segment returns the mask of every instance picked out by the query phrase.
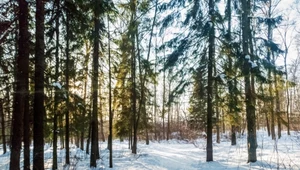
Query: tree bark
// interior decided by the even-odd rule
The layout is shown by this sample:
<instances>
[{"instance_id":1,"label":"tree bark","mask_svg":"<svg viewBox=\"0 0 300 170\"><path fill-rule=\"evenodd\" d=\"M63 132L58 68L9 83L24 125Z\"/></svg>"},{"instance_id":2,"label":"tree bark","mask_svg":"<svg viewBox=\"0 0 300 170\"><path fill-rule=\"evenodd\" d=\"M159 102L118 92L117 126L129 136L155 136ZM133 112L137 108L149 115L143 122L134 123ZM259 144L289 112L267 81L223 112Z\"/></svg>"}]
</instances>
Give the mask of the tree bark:
<instances>
[{"instance_id":1,"label":"tree bark","mask_svg":"<svg viewBox=\"0 0 300 170\"><path fill-rule=\"evenodd\" d=\"M53 128L53 160L52 169L55 170L58 168L57 165L57 148L58 130L58 114L57 112L59 96L58 97L59 88L57 87L55 87L54 106ZM60 34L59 30L60 6L60 0L55 0L56 10L56 18L55 23L56 27L55 28L56 34L56 38L55 57L56 63L55 66L55 82L58 83L59 71L59 32Z\"/></svg>"},{"instance_id":2,"label":"tree bark","mask_svg":"<svg viewBox=\"0 0 300 170\"><path fill-rule=\"evenodd\" d=\"M70 136L69 129L70 131L69 114L69 80L70 62L70 29L69 22L70 16L69 11L66 11L66 62L66 74L65 72L66 85L65 90L66 88L66 107L67 109L65 111L65 155L66 153L65 160L65 164L68 165L70 164L70 150L69 146L70 140Z\"/></svg>"},{"instance_id":3,"label":"tree bark","mask_svg":"<svg viewBox=\"0 0 300 170\"><path fill-rule=\"evenodd\" d=\"M171 79L169 82L169 88L168 89L169 93L168 102L168 106L167 115L168 113L167 118L168 116L167 125L167 140L169 140L170 134L170 113L171 115L170 111L171 105L171 100L170 102L171 98L171 93L170 95L171 91ZM170 73L169 71L169 76L171 76Z\"/></svg>"},{"instance_id":4,"label":"tree bark","mask_svg":"<svg viewBox=\"0 0 300 170\"><path fill-rule=\"evenodd\" d=\"M282 138L281 137L281 116L280 101L279 95L278 82L277 77L274 69L273 73L274 77L275 95L275 103L276 103L275 107L276 111L277 125L278 129L277 131L278 139ZM273 61L275 61L275 58L273 54Z\"/></svg>"},{"instance_id":5,"label":"tree bark","mask_svg":"<svg viewBox=\"0 0 300 170\"><path fill-rule=\"evenodd\" d=\"M275 131L275 119L274 106L273 83L272 81L270 84L269 82L269 94L271 99L270 104L271 123L271 135L273 140L277 139L276 138ZM268 24L268 28L267 37L269 42L273 40L272 39L273 32L271 23ZM272 62L271 57L271 49L268 48L267 51L267 60L272 64L276 64ZM268 16L266 17L270 18L271 16L272 8L272 1L270 1L269 9L268 12ZM271 81L272 78L273 68L269 68L268 71L268 76Z\"/></svg>"},{"instance_id":6,"label":"tree bark","mask_svg":"<svg viewBox=\"0 0 300 170\"><path fill-rule=\"evenodd\" d=\"M34 108L34 136L33 165L33 169L37 169L42 170L44 169L44 118L45 114L44 101L44 76L45 64L44 51L45 47L44 42L44 1L42 0L36 0L36 36L35 59L35 79Z\"/></svg>"},{"instance_id":7,"label":"tree bark","mask_svg":"<svg viewBox=\"0 0 300 170\"><path fill-rule=\"evenodd\" d=\"M131 81L132 85L131 90L131 100L132 120L133 133L132 146L132 153L135 154L137 153L137 131L139 118L137 111L136 104L137 100L136 91L136 46L138 42L135 41L135 36L139 36L137 34L137 22L135 21L136 17L136 2L135 0L131 0L130 3L131 16L130 23L130 28L133 30L130 30L131 42L131 67Z\"/></svg>"},{"instance_id":8,"label":"tree bark","mask_svg":"<svg viewBox=\"0 0 300 170\"><path fill-rule=\"evenodd\" d=\"M0 108L1 120L2 140L3 149L3 153L4 155L7 151L6 146L6 138L5 134L6 136L5 129L5 115L3 109L3 101L1 98L0 103Z\"/></svg>"},{"instance_id":9,"label":"tree bark","mask_svg":"<svg viewBox=\"0 0 300 170\"><path fill-rule=\"evenodd\" d=\"M17 63L15 71L16 75L15 79L16 81L14 100L13 118L12 125L12 134L10 164L10 170L16 170L20 169L20 159L21 145L23 133L23 121L25 107L26 79L26 74L28 74L28 70L29 52L28 41L29 43L28 22L28 3L24 0L19 0L19 4L18 13L17 11L19 22L19 36L17 42L17 47L18 53L16 59L16 63Z\"/></svg>"},{"instance_id":10,"label":"tree bark","mask_svg":"<svg viewBox=\"0 0 300 170\"><path fill-rule=\"evenodd\" d=\"M100 119L100 133L102 141L105 142L104 130L103 123L103 114L101 97L100 97L99 104ZM99 84L99 96L103 96L102 95L101 88L102 88L101 81Z\"/></svg>"},{"instance_id":11,"label":"tree bark","mask_svg":"<svg viewBox=\"0 0 300 170\"><path fill-rule=\"evenodd\" d=\"M242 47L245 59L244 60L243 71L244 75L245 91L246 115L247 123L248 137L247 135L248 157L248 162L255 162L257 161L256 152L257 145L256 136L256 122L255 109L254 96L253 89L251 81L251 69L249 64L249 60L251 60L250 54L249 51L249 40L251 32L250 25L250 18L249 18L251 6L250 1L246 0L242 0L241 3L243 12L242 15Z\"/></svg>"},{"instance_id":12,"label":"tree bark","mask_svg":"<svg viewBox=\"0 0 300 170\"><path fill-rule=\"evenodd\" d=\"M95 167L97 166L96 161L99 157L98 136L98 105L97 107L98 101L98 84L99 70L98 72L99 64L99 46L100 22L100 18L99 20L100 15L99 11L100 9L100 5L99 0L95 0L94 14L93 18L94 22L94 43L93 62L92 83L92 104L93 104L92 108L91 133L91 152L90 163L90 167Z\"/></svg>"},{"instance_id":13,"label":"tree bark","mask_svg":"<svg viewBox=\"0 0 300 170\"><path fill-rule=\"evenodd\" d=\"M212 135L213 124L212 120L213 112L213 103L212 99L213 93L213 65L215 54L215 27L214 29L215 22L214 15L215 9L214 11L215 5L215 1L213 0L209 0L209 14L210 18L211 26L209 33L209 49L208 60L208 64L207 69L208 67L207 94L207 143L206 152L207 150L206 160L207 162L212 161L213 161L213 147L212 142L213 144L212 137L213 133Z\"/></svg>"},{"instance_id":14,"label":"tree bark","mask_svg":"<svg viewBox=\"0 0 300 170\"><path fill-rule=\"evenodd\" d=\"M109 76L109 140L108 138L109 144L109 168L113 168L113 155L112 148L113 150L112 144L113 126L113 118L112 101L112 95L111 78L112 80L111 73L111 57L110 40L111 42L110 35L110 22L109 15L107 15L108 23L107 25L108 29L108 58Z\"/></svg>"}]
</instances>

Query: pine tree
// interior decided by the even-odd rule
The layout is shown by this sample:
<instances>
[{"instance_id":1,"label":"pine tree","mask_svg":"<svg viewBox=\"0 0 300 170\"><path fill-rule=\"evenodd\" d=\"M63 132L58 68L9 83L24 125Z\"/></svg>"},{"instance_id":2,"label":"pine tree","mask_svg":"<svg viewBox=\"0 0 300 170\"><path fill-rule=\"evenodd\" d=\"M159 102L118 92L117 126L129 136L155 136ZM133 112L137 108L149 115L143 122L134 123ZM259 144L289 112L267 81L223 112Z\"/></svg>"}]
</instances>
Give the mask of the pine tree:
<instances>
[{"instance_id":1,"label":"pine tree","mask_svg":"<svg viewBox=\"0 0 300 170\"><path fill-rule=\"evenodd\" d=\"M100 36L99 38L100 32L100 14L99 12L101 3L99 0L95 0L94 3L93 19L94 23L94 33L93 31L94 36L93 45L93 65L92 86L92 106L91 133L91 152L90 163L90 167L96 167L97 165L95 160L100 159L96 156L99 155L98 138L98 106L97 108L98 100L98 82L99 54L99 44Z\"/></svg>"},{"instance_id":2,"label":"pine tree","mask_svg":"<svg viewBox=\"0 0 300 170\"><path fill-rule=\"evenodd\" d=\"M38 169L43 170L44 168L44 118L45 114L44 101L44 74L45 64L44 51L45 47L44 42L44 4L45 4L43 0L36 0L36 35L35 58L35 79L34 108L34 145L33 156L34 154L33 161L33 169Z\"/></svg>"},{"instance_id":3,"label":"pine tree","mask_svg":"<svg viewBox=\"0 0 300 170\"><path fill-rule=\"evenodd\" d=\"M208 22L210 22L209 39L209 43L208 66L207 64L208 70L208 75L207 80L208 78L207 87L207 144L206 149L207 153L206 157L206 161L213 161L213 149L212 142L213 144L212 137L212 133L213 125L212 127L213 121L212 123L213 109L212 99L213 97L213 70L213 63L215 56L215 27L214 29L215 21L215 14L214 7L215 9L215 4L214 0L209 0L209 16L210 18Z\"/></svg>"},{"instance_id":4,"label":"pine tree","mask_svg":"<svg viewBox=\"0 0 300 170\"><path fill-rule=\"evenodd\" d=\"M250 1L244 0L241 1L242 13L242 20L241 18L242 26L242 47L244 60L243 71L244 76L245 92L246 113L247 125L248 134L247 138L248 148L248 162L255 162L257 161L256 152L257 145L256 132L256 124L255 109L254 96L252 84L251 79L251 70L249 61L251 61L251 59L249 49L249 41L251 32L250 25L250 20L249 16L251 8L250 3Z\"/></svg>"},{"instance_id":5,"label":"pine tree","mask_svg":"<svg viewBox=\"0 0 300 170\"><path fill-rule=\"evenodd\" d=\"M28 79L29 57L29 33L28 29L29 25L28 19L29 17L28 2L24 0L20 0L18 9L19 29L18 48L18 52L16 60L16 84L14 96L13 122L13 132L11 144L10 169L15 170L20 169L20 157L22 138L24 134L23 120L24 116L24 112L28 111L24 106L28 107L26 100L28 95ZM26 149L24 154L28 154L28 142L29 136L26 132L24 138L25 139ZM29 164L27 160L28 156L26 155L25 166L26 164L25 170ZM26 129L28 126L26 123Z\"/></svg>"}]
</instances>

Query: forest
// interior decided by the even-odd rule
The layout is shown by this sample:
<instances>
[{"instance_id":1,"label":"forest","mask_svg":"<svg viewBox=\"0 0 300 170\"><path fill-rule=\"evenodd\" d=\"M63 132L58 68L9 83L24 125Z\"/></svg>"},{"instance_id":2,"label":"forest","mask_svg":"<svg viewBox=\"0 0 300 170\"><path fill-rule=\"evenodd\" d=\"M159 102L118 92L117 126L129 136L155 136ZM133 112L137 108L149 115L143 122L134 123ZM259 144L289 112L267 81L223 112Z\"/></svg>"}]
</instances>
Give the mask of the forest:
<instances>
[{"instance_id":1,"label":"forest","mask_svg":"<svg viewBox=\"0 0 300 170\"><path fill-rule=\"evenodd\" d=\"M73 169L224 169L223 165L233 169L251 169L251 167L266 169L300 169L300 165L297 161L300 157L300 96L299 92L300 42L300 0L204 0L8 0L0 0L0 155L0 169L18 170ZM168 154L179 157L172 160L163 160ZM233 162L234 152L239 152L238 163ZM178 164L183 156L188 165ZM223 160L222 154L232 155Z\"/></svg>"}]
</instances>

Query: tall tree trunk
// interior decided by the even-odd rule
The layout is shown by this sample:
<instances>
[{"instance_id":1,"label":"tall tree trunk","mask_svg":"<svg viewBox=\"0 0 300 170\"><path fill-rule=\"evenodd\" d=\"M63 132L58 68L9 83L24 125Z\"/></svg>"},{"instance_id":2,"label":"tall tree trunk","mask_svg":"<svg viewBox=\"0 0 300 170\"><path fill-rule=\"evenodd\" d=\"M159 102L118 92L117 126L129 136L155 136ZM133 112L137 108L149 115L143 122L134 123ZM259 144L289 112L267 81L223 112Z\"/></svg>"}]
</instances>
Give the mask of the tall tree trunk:
<instances>
[{"instance_id":1,"label":"tall tree trunk","mask_svg":"<svg viewBox=\"0 0 300 170\"><path fill-rule=\"evenodd\" d=\"M109 168L113 168L113 158L112 160L113 154L112 149L113 149L112 145L112 141L113 129L112 130L113 124L113 118L112 101L112 95L111 78L112 80L111 73L111 54L110 43L111 39L110 34L110 22L109 15L107 15L108 23L107 25L108 29L108 58L109 76L109 140L108 138L109 144L109 163Z\"/></svg>"},{"instance_id":2,"label":"tall tree trunk","mask_svg":"<svg viewBox=\"0 0 300 170\"><path fill-rule=\"evenodd\" d=\"M136 46L138 42L135 41L135 36L138 36L137 31L137 22L135 21L136 19L136 8L137 2L134 0L130 0L131 19L130 20L130 28L133 30L130 30L131 46L131 81L132 85L131 90L131 100L132 120L133 136L132 143L132 153L135 154L137 153L137 138L138 118L137 110L136 105L137 98L136 93L136 50Z\"/></svg>"},{"instance_id":3,"label":"tall tree trunk","mask_svg":"<svg viewBox=\"0 0 300 170\"><path fill-rule=\"evenodd\" d=\"M68 10L66 13L66 76L65 74L66 81L66 85L65 90L66 88L66 107L67 109L65 111L65 152L66 150L65 155L66 153L65 160L66 160L65 164L68 165L70 164L70 149L69 145L70 141L70 134L69 129L70 131L69 114L69 93L69 81L70 63L70 36L69 15L70 15Z\"/></svg>"},{"instance_id":4,"label":"tall tree trunk","mask_svg":"<svg viewBox=\"0 0 300 170\"><path fill-rule=\"evenodd\" d=\"M63 131L63 124L64 126L63 119L63 115L59 115L58 117L59 135L61 148L65 148L65 139Z\"/></svg>"},{"instance_id":5,"label":"tall tree trunk","mask_svg":"<svg viewBox=\"0 0 300 170\"><path fill-rule=\"evenodd\" d=\"M265 116L267 129L268 135L269 137L271 135L270 131L270 127L269 122L268 112L265 112Z\"/></svg>"},{"instance_id":6,"label":"tall tree trunk","mask_svg":"<svg viewBox=\"0 0 300 170\"><path fill-rule=\"evenodd\" d=\"M158 83L154 82L154 103L153 101L154 105L154 138L155 140L159 139L157 137L157 121L156 123L157 119L156 120L157 116L157 84ZM157 40L156 38L155 47L155 64L154 73L156 73L157 69ZM155 82L157 78L155 76Z\"/></svg>"},{"instance_id":7,"label":"tall tree trunk","mask_svg":"<svg viewBox=\"0 0 300 170\"><path fill-rule=\"evenodd\" d=\"M270 130L269 119L268 112L264 110L263 114L264 114L266 122L267 132L269 137L271 135ZM262 89L262 94L264 97L265 94L262 82L261 85L260 85ZM266 108L267 106L267 102L265 101L263 101L263 108Z\"/></svg>"},{"instance_id":8,"label":"tall tree trunk","mask_svg":"<svg viewBox=\"0 0 300 170\"><path fill-rule=\"evenodd\" d=\"M102 105L102 101L101 97L100 97L99 104L100 119L100 133L102 141L105 142L104 130L103 123L103 114ZM99 84L99 89L100 87L99 92L99 96L101 96L102 96L101 90L102 88L101 81Z\"/></svg>"},{"instance_id":9,"label":"tall tree trunk","mask_svg":"<svg viewBox=\"0 0 300 170\"><path fill-rule=\"evenodd\" d=\"M30 168L30 122L29 103L29 58L29 47L27 47L27 50L24 57L23 63L25 67L24 66L23 74L25 81L25 90L23 96L24 94L24 109L23 122L24 120L23 128L23 132L24 152L24 158L23 169L25 170L29 170ZM26 19L26 27L25 25L26 33L26 42L22 42L25 43L29 43L30 39L30 35L28 31L28 27L29 27L28 23L28 19L27 17ZM26 14L28 18L28 7L29 6L25 7L24 12L26 12Z\"/></svg>"},{"instance_id":10,"label":"tall tree trunk","mask_svg":"<svg viewBox=\"0 0 300 170\"><path fill-rule=\"evenodd\" d=\"M90 47L87 41L85 43L86 50L84 66L85 73L84 88L84 92L83 96L85 106L87 106L87 101L86 103L87 97L87 90L88 74L88 70L90 53ZM81 149L83 150L84 148L83 144L84 146L85 132L85 127L83 126L81 133L81 138L82 144ZM87 141L86 144L86 152L88 155L89 151L89 141ZM85 109L83 113L83 116L86 120L87 110L89 109ZM89 130L90 124L89 122L88 133L88 138L89 140L90 132L90 128ZM90 122L90 115L88 112L89 120Z\"/></svg>"},{"instance_id":11,"label":"tall tree trunk","mask_svg":"<svg viewBox=\"0 0 300 170\"><path fill-rule=\"evenodd\" d=\"M36 36L35 59L35 79L34 108L34 136L33 165L33 169L37 169L42 170L44 169L44 118L45 114L44 101L44 76L45 64L44 51L45 47L44 42L44 1L42 0L36 0Z\"/></svg>"},{"instance_id":12,"label":"tall tree trunk","mask_svg":"<svg viewBox=\"0 0 300 170\"><path fill-rule=\"evenodd\" d=\"M231 81L230 79L228 85L229 94L230 92L229 107L229 111L231 115L232 113L231 131L231 145L236 145L236 124L237 126L238 122L236 122L238 114L235 109L237 106L237 101L235 93L236 84L235 77L233 78L231 77ZM232 13L231 6L231 0L227 0L227 7L228 27L228 42L230 45L232 40L231 33L231 18ZM232 63L233 63L231 54L229 54L228 57L229 70L230 70L231 74L230 76L236 76L234 74Z\"/></svg>"},{"instance_id":13,"label":"tall tree trunk","mask_svg":"<svg viewBox=\"0 0 300 170\"><path fill-rule=\"evenodd\" d=\"M170 112L171 104L171 100L170 102L171 98L171 80L169 81L169 85L168 92L169 90L168 94L169 92L168 102L168 106L167 115L168 113L167 118L168 116L167 125L167 140L169 140L170 130L170 116L171 112L170 114L171 110ZM171 78L170 72L169 70L169 75Z\"/></svg>"},{"instance_id":14,"label":"tall tree trunk","mask_svg":"<svg viewBox=\"0 0 300 170\"><path fill-rule=\"evenodd\" d=\"M1 121L1 125L2 141L3 149L3 153L4 155L7 151L6 146L6 138L5 134L6 136L5 129L6 131L5 126L5 116L3 108L3 101L1 98L0 103L0 107Z\"/></svg>"},{"instance_id":15,"label":"tall tree trunk","mask_svg":"<svg viewBox=\"0 0 300 170\"><path fill-rule=\"evenodd\" d=\"M19 22L19 36L17 40L17 47L18 52L17 54L16 61L17 65L15 71L16 75L15 76L16 84L15 88L14 101L13 117L12 128L12 139L11 143L12 145L11 149L10 164L10 170L16 170L20 169L20 157L21 147L23 132L23 121L25 105L26 81L26 72L28 75L28 70L29 48L28 44L29 44L28 21L28 2L24 0L19 0L19 4L18 13L17 11Z\"/></svg>"},{"instance_id":16,"label":"tall tree trunk","mask_svg":"<svg viewBox=\"0 0 300 170\"><path fill-rule=\"evenodd\" d=\"M163 96L162 101L162 118L163 128L163 132L162 136L163 135L162 139L164 140L165 138L165 100L166 86L165 88L166 84L166 74L164 69L163 72L163 94L162 98ZM164 50L164 62L163 60L164 66L162 67L165 67L165 59L166 57L165 52L165 48Z\"/></svg>"},{"instance_id":17,"label":"tall tree trunk","mask_svg":"<svg viewBox=\"0 0 300 170\"><path fill-rule=\"evenodd\" d=\"M92 83L92 104L93 104L92 108L92 112L91 129L92 130L91 135L91 152L90 163L90 167L97 167L96 160L100 158L99 157L98 136L98 105L97 107L98 101L98 84L99 70L98 72L99 66L99 49L100 19L99 20L100 14L100 4L99 0L95 0L94 15L94 19L93 17L94 23L94 40L93 62Z\"/></svg>"},{"instance_id":18,"label":"tall tree trunk","mask_svg":"<svg viewBox=\"0 0 300 170\"><path fill-rule=\"evenodd\" d=\"M219 116L220 118L219 113L219 103L218 88L218 82L216 81L214 81L215 98L215 104L216 120L216 128L217 134L216 138L217 136L216 141L218 143L220 143L220 127ZM214 65L214 73L215 77L217 76L217 72L216 63Z\"/></svg>"},{"instance_id":19,"label":"tall tree trunk","mask_svg":"<svg viewBox=\"0 0 300 170\"><path fill-rule=\"evenodd\" d=\"M249 40L251 32L250 25L250 19L249 17L251 8L250 1L246 0L242 0L241 2L242 10L243 10L242 17L242 47L245 59L244 60L244 65L243 69L245 86L245 94L246 112L247 126L248 134L247 138L248 154L248 162L255 162L257 161L256 152L257 145L256 134L256 124L255 107L253 89L251 82L251 75L249 61L251 58L249 52Z\"/></svg>"},{"instance_id":20,"label":"tall tree trunk","mask_svg":"<svg viewBox=\"0 0 300 170\"><path fill-rule=\"evenodd\" d=\"M151 48L153 35L155 25L156 25L157 12L158 8L158 0L156 0L155 3L155 8L153 20L151 28L150 37L148 47L147 57L147 61L149 61L150 57ZM143 98L141 98L143 102L144 116L144 123L146 127L146 144L149 145L149 139L148 128L148 124L146 108L146 101L145 96L143 100ZM143 78L141 80L141 85L143 94L144 92L145 84L147 75L149 71L149 68L147 67L146 66L145 71ZM140 58L140 55L139 56ZM156 135L156 132L155 133Z\"/></svg>"},{"instance_id":21,"label":"tall tree trunk","mask_svg":"<svg viewBox=\"0 0 300 170\"><path fill-rule=\"evenodd\" d=\"M273 96L274 98L273 91L273 82L269 83L269 94L271 99L270 104L271 123L271 131L272 139L274 140L276 138L275 131L275 120L274 105L274 101ZM271 23L268 24L268 29L267 36L269 42L273 41L272 40L273 32ZM274 64L271 59L271 50L269 49L267 49L267 60L272 64ZM268 77L271 81L272 78L273 68L269 68L268 71ZM270 1L270 4L268 12L268 17L270 18L271 16L272 8L272 1Z\"/></svg>"},{"instance_id":22,"label":"tall tree trunk","mask_svg":"<svg viewBox=\"0 0 300 170\"><path fill-rule=\"evenodd\" d=\"M57 112L59 96L58 95L59 91L59 87L55 87L54 106L54 111L53 109L54 114L53 121L53 160L52 169L55 170L58 168L57 165L57 150L58 132L58 112ZM55 65L55 82L58 83L59 71L59 43L60 45L59 38L59 28L60 4L60 0L55 0L56 10L56 17L55 24L56 38L55 57L56 62Z\"/></svg>"},{"instance_id":23,"label":"tall tree trunk","mask_svg":"<svg viewBox=\"0 0 300 170\"><path fill-rule=\"evenodd\" d=\"M11 155L13 151L12 149L12 145L14 130L14 120L15 122L14 116L15 110L17 106L16 105L17 102L16 101L17 93L16 95L17 87L18 81L17 83L18 77L18 65L14 65L14 71L13 69L14 79L15 81L13 85L13 102L12 106L13 110L12 112L11 119L10 124L11 122L10 135L11 133L9 141L10 145ZM14 54L14 59L17 63L18 61L19 39L20 38L19 35L20 29L18 20L15 20L15 27L18 29L15 29L14 33L14 37L15 43L14 43L16 51ZM15 5L14 8L14 14L17 15L22 13L19 13L19 9L17 5ZM16 126L19 127L21 126Z\"/></svg>"},{"instance_id":24,"label":"tall tree trunk","mask_svg":"<svg viewBox=\"0 0 300 170\"><path fill-rule=\"evenodd\" d=\"M271 118L271 135L273 140L275 140L276 137L275 132L275 122L274 107L273 91L273 83L270 83L269 86L269 94L272 99L271 100L269 105ZM269 78L271 78L271 70L269 70Z\"/></svg>"},{"instance_id":25,"label":"tall tree trunk","mask_svg":"<svg viewBox=\"0 0 300 170\"><path fill-rule=\"evenodd\" d=\"M26 91L24 95L25 100L24 101L24 129L23 133L24 151L24 162L23 169L26 170L30 170L30 121L29 104L29 74L23 76L25 76L26 83L25 84L26 88L25 86ZM27 63L29 65L29 59ZM27 68L27 72L28 74L28 69L29 67Z\"/></svg>"},{"instance_id":26,"label":"tall tree trunk","mask_svg":"<svg viewBox=\"0 0 300 170\"><path fill-rule=\"evenodd\" d=\"M290 135L290 114L289 116L290 108L290 102L289 87L288 78L288 74L284 74L287 76L285 77L286 81L285 85L286 87L286 95L287 101L286 108L287 124L287 134ZM285 73L287 73L287 62L288 48L286 44L285 45L285 50L284 59L284 63Z\"/></svg>"},{"instance_id":27,"label":"tall tree trunk","mask_svg":"<svg viewBox=\"0 0 300 170\"><path fill-rule=\"evenodd\" d=\"M222 118L222 133L225 133L226 129L225 128L225 112L224 114L223 110L221 110Z\"/></svg>"},{"instance_id":28,"label":"tall tree trunk","mask_svg":"<svg viewBox=\"0 0 300 170\"><path fill-rule=\"evenodd\" d=\"M277 129L278 139L282 138L281 137L281 115L280 102L279 95L278 82L275 70L273 70L274 79L275 93L275 100L276 106L275 104L276 114L277 121L278 131ZM273 61L275 61L275 58L273 53Z\"/></svg>"},{"instance_id":29,"label":"tall tree trunk","mask_svg":"<svg viewBox=\"0 0 300 170\"><path fill-rule=\"evenodd\" d=\"M212 142L213 144L212 137L213 133L212 135L213 124L212 120L213 112L213 105L212 101L213 91L213 63L215 55L215 27L214 29L215 21L214 11L215 5L215 1L213 0L209 0L209 10L210 20L212 27L210 28L209 35L209 46L208 65L207 69L208 67L207 94L207 143L206 152L207 150L206 160L207 162L212 161L213 161L213 147Z\"/></svg>"},{"instance_id":30,"label":"tall tree trunk","mask_svg":"<svg viewBox=\"0 0 300 170\"><path fill-rule=\"evenodd\" d=\"M6 93L4 101L5 105L5 110L4 110L7 120L6 122L10 122L11 120L10 121L11 117L11 108L10 103L11 105L10 94L10 88L8 87L6 87ZM12 134L11 130L12 126L10 126L10 128L6 130L9 130L8 134L10 134L8 142L6 137L6 145L10 147L11 147L11 134Z\"/></svg>"},{"instance_id":31,"label":"tall tree trunk","mask_svg":"<svg viewBox=\"0 0 300 170\"><path fill-rule=\"evenodd\" d=\"M87 113L89 114L89 122L88 131L88 135L86 145L86 154L89 154L91 152L89 151L91 140L91 131L92 127L91 120L92 119L91 116L91 112Z\"/></svg>"}]
</instances>

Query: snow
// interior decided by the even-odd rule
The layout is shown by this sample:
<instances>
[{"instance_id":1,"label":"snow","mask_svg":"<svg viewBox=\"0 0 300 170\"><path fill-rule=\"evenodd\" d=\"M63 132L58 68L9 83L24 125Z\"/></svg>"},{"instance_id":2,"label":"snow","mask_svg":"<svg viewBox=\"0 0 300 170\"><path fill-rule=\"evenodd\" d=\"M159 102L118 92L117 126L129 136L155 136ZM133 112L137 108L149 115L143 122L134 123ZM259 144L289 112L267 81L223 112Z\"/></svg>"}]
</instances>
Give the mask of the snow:
<instances>
[{"instance_id":1,"label":"snow","mask_svg":"<svg viewBox=\"0 0 300 170\"><path fill-rule=\"evenodd\" d=\"M246 59L250 60L250 56L248 55L246 55L245 58Z\"/></svg>"},{"instance_id":2,"label":"snow","mask_svg":"<svg viewBox=\"0 0 300 170\"><path fill-rule=\"evenodd\" d=\"M258 66L255 62L249 61L250 65L251 63L251 68L254 68Z\"/></svg>"},{"instance_id":3,"label":"snow","mask_svg":"<svg viewBox=\"0 0 300 170\"><path fill-rule=\"evenodd\" d=\"M58 82L54 82L52 85L55 87L59 87L57 88L62 89L62 85Z\"/></svg>"},{"instance_id":4,"label":"snow","mask_svg":"<svg viewBox=\"0 0 300 170\"><path fill-rule=\"evenodd\" d=\"M226 81L225 77L227 76L225 74L221 74L219 75L223 83L227 82Z\"/></svg>"},{"instance_id":5,"label":"snow","mask_svg":"<svg viewBox=\"0 0 300 170\"><path fill-rule=\"evenodd\" d=\"M128 141L121 142L118 140L114 140L113 147L113 166L112 170L184 170L221 170L225 169L230 170L242 169L240 170L252 169L256 170L261 169L267 170L272 169L300 169L300 132L291 132L292 136L287 136L286 132L282 132L282 138L274 141L267 134L264 130L257 131L257 141L258 145L257 152L257 162L253 163L247 163L247 139L246 135L239 135L236 146L232 146L228 138L229 134L222 134L221 140L221 144L213 143L214 162L206 162L206 139L202 138L195 140L185 140L153 141L147 146L142 140L138 144L138 153L134 156L128 148ZM89 155L72 145L71 146L70 160L71 164L68 168L79 170L89 170ZM97 169L108 169L109 152L107 149L107 143L99 142L101 150L100 155L101 159L97 160ZM51 169L52 159L52 147L48 143L45 147L45 169ZM9 165L9 153L0 156L0 169L7 170ZM61 148L58 152L58 163L59 169L67 169L64 165L65 150ZM2 146L0 144L0 154L2 150Z\"/></svg>"}]
</instances>

